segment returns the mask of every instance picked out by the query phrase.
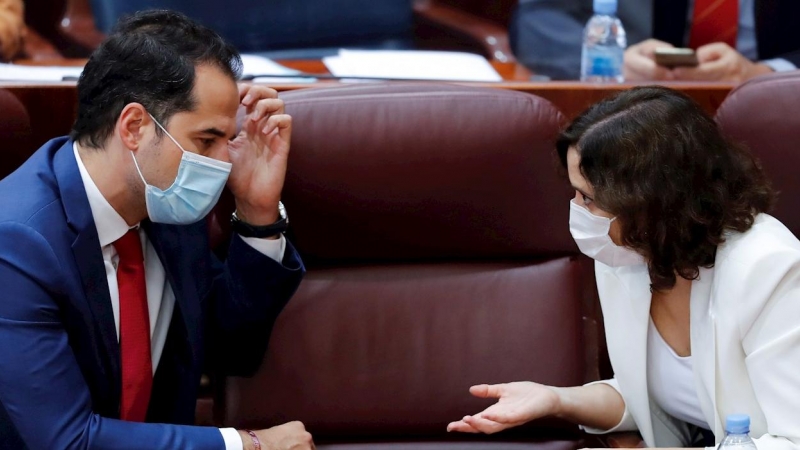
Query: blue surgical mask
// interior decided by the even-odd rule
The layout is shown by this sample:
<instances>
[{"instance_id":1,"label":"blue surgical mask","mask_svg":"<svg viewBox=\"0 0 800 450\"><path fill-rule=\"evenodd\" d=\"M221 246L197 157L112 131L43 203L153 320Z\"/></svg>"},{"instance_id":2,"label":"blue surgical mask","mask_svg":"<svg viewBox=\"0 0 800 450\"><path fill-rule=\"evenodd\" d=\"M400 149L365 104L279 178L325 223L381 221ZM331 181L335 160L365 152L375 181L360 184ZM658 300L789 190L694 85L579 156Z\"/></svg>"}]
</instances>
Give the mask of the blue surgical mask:
<instances>
[{"instance_id":1,"label":"blue surgical mask","mask_svg":"<svg viewBox=\"0 0 800 450\"><path fill-rule=\"evenodd\" d=\"M230 174L232 164L186 151L154 117L150 115L154 122L175 144L183 153L175 181L168 189L162 190L146 182L138 165L135 155L131 152L137 170L145 186L145 196L148 215L151 222L176 225L182 225L194 223L205 217L217 202Z\"/></svg>"}]
</instances>

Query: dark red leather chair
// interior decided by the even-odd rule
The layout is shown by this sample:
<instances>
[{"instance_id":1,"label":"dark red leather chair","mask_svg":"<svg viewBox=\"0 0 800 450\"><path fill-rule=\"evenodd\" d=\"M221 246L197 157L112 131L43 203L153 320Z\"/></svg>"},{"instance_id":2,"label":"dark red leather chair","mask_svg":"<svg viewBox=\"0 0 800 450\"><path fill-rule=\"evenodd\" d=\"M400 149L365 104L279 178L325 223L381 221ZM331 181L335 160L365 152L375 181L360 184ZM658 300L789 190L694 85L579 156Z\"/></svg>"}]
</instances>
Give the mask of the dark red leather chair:
<instances>
[{"instance_id":1,"label":"dark red leather chair","mask_svg":"<svg viewBox=\"0 0 800 450\"><path fill-rule=\"evenodd\" d=\"M219 425L258 428L298 419L304 422L322 449L573 449L588 445L576 427L555 421L536 422L515 432L491 436L447 435L446 424L488 406L492 402L471 398L467 390L472 384L527 380L566 386L597 379L602 355L592 264L579 256L568 230L569 183L557 174L553 143L565 119L549 102L535 96L509 91L445 85L372 84L330 89L311 89L281 94L294 121L293 145L284 195L294 241L308 265L308 275L275 326L266 358L255 377L225 379L215 405ZM224 222L230 210L217 211Z\"/></svg>"},{"instance_id":2,"label":"dark red leather chair","mask_svg":"<svg viewBox=\"0 0 800 450\"><path fill-rule=\"evenodd\" d=\"M0 179L12 172L33 152L30 120L24 105L10 92L0 89Z\"/></svg>"},{"instance_id":3,"label":"dark red leather chair","mask_svg":"<svg viewBox=\"0 0 800 450\"><path fill-rule=\"evenodd\" d=\"M800 193L800 177L798 173L800 165L800 96L800 70L755 78L741 85L731 92L718 110L716 118L722 130L730 137L747 145L760 160L775 189L780 193L773 215L780 220L797 235L800 236L800 210L794 197Z\"/></svg>"}]
</instances>

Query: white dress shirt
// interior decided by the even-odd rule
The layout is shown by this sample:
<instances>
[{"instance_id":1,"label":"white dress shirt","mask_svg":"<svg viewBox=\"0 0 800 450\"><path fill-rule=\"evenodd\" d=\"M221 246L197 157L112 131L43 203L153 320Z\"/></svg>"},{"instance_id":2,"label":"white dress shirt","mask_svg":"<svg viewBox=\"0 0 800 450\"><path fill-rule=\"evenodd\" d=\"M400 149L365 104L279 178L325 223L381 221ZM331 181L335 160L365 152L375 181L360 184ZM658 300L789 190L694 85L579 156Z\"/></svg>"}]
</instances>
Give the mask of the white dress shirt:
<instances>
[{"instance_id":1,"label":"white dress shirt","mask_svg":"<svg viewBox=\"0 0 800 450\"><path fill-rule=\"evenodd\" d=\"M119 293L116 273L119 257L112 243L120 238L132 228L138 229L143 248L147 298L150 326L152 368L155 374L166 340L175 305L175 294L167 281L164 268L155 250L143 230L137 224L131 228L101 193L82 162L77 145L73 143L73 149L97 231L105 267L117 335L119 340ZM278 262L282 261L285 251L285 239L281 235L279 239L241 238L249 245L261 253ZM232 428L220 429L227 450L243 450L243 443L237 431Z\"/></svg>"}]
</instances>

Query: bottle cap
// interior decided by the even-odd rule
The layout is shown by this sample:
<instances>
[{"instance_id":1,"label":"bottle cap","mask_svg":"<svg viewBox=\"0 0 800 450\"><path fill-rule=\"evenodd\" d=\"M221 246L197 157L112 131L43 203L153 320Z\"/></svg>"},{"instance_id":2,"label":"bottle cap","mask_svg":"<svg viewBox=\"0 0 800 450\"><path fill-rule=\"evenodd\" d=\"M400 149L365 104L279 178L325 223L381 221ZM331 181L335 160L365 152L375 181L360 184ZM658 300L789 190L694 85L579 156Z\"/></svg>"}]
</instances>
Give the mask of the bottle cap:
<instances>
[{"instance_id":1,"label":"bottle cap","mask_svg":"<svg viewBox=\"0 0 800 450\"><path fill-rule=\"evenodd\" d=\"M593 8L595 14L611 15L615 15L617 11L617 0L594 0Z\"/></svg>"},{"instance_id":2,"label":"bottle cap","mask_svg":"<svg viewBox=\"0 0 800 450\"><path fill-rule=\"evenodd\" d=\"M749 433L750 423L750 419L748 415L744 414L733 414L726 416L726 420L725 431L729 433L738 434L745 434Z\"/></svg>"}]
</instances>

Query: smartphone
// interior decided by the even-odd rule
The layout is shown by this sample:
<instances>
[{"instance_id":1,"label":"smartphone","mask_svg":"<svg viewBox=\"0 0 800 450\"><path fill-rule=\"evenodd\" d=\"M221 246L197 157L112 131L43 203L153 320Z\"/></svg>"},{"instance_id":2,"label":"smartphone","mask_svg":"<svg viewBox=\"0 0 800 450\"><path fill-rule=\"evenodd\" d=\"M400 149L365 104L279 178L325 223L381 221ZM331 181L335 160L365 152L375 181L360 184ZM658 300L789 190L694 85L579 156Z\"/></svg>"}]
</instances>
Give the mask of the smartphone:
<instances>
[{"instance_id":1,"label":"smartphone","mask_svg":"<svg viewBox=\"0 0 800 450\"><path fill-rule=\"evenodd\" d=\"M679 67L696 67L699 63L695 51L689 48L676 48L664 47L655 49L655 61L658 65L670 68Z\"/></svg>"}]
</instances>

